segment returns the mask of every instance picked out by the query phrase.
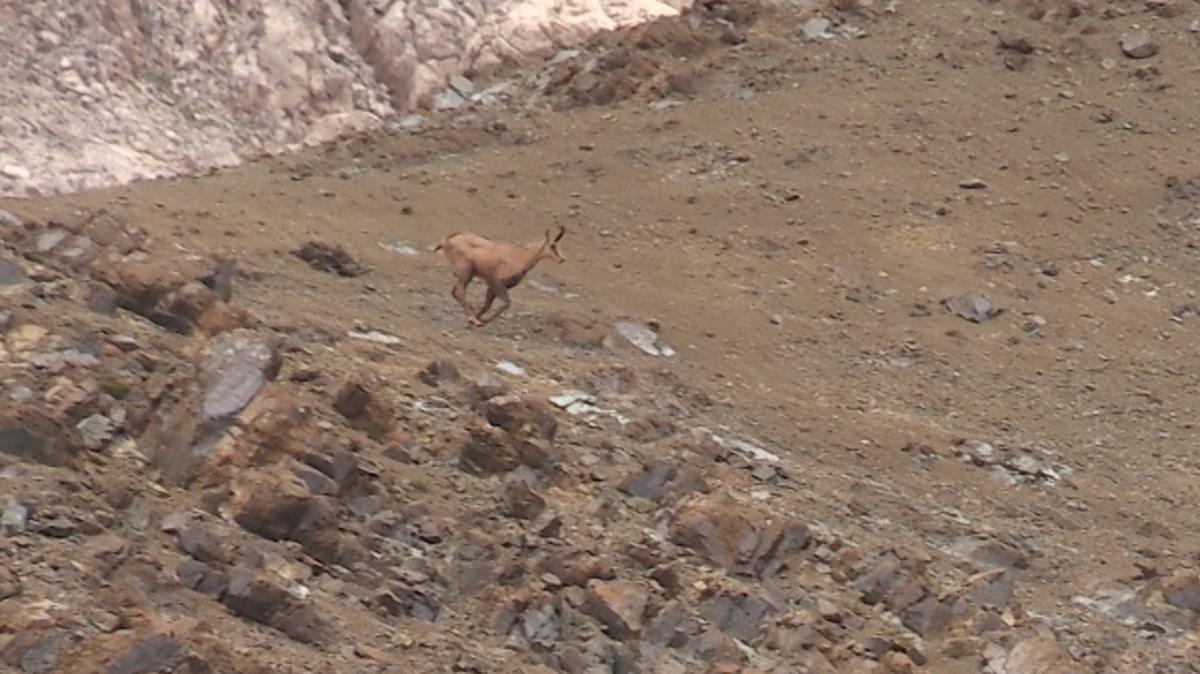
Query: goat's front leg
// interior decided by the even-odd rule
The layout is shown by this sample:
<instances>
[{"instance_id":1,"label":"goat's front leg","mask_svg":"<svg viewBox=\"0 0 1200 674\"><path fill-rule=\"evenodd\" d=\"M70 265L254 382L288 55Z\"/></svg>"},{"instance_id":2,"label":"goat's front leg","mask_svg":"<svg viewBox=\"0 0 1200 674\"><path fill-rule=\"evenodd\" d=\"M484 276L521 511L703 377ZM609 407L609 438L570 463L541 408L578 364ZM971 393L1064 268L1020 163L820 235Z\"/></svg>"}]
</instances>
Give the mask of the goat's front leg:
<instances>
[{"instance_id":1,"label":"goat's front leg","mask_svg":"<svg viewBox=\"0 0 1200 674\"><path fill-rule=\"evenodd\" d=\"M480 325L485 325L497 319L511 304L508 294L507 289L500 287L494 291L495 295L500 301L500 305L489 319L482 319L483 311L479 314ZM488 305L492 304L491 290L489 296Z\"/></svg>"}]
</instances>

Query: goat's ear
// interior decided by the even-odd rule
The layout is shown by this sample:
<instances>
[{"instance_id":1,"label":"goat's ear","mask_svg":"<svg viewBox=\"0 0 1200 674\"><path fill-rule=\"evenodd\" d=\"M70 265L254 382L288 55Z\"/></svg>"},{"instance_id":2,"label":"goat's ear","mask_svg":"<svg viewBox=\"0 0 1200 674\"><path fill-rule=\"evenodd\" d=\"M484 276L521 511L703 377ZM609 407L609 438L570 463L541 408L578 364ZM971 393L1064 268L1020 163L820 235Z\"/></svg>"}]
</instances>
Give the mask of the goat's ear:
<instances>
[{"instance_id":1,"label":"goat's ear","mask_svg":"<svg viewBox=\"0 0 1200 674\"><path fill-rule=\"evenodd\" d=\"M562 239L565 234L565 226L559 226L559 232L553 241L557 242Z\"/></svg>"}]
</instances>

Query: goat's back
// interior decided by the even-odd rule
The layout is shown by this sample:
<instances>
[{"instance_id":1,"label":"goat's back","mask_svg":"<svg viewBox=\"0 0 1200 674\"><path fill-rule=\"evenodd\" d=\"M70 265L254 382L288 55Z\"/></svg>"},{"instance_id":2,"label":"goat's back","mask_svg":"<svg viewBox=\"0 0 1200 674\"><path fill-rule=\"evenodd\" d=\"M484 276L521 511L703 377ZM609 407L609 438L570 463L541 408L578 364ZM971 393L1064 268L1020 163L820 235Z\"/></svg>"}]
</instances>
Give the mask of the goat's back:
<instances>
[{"instance_id":1,"label":"goat's back","mask_svg":"<svg viewBox=\"0 0 1200 674\"><path fill-rule=\"evenodd\" d=\"M452 234L445 239L444 245L452 245L457 248L466 250L478 248L491 247L498 245L495 242L473 233L464 231Z\"/></svg>"}]
</instances>

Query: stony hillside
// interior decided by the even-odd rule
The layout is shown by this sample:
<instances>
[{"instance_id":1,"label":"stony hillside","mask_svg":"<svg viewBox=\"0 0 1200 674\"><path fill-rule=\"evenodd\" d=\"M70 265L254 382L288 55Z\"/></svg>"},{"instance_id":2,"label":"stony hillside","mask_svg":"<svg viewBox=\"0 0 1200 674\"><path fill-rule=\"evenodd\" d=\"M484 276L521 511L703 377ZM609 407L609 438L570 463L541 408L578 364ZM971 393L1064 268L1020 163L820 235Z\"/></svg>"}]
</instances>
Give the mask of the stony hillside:
<instances>
[{"instance_id":1,"label":"stony hillside","mask_svg":"<svg viewBox=\"0 0 1200 674\"><path fill-rule=\"evenodd\" d=\"M16 672L462 672L899 674L1188 674L1200 663L1200 516L1197 500L1199 154L1193 119L1200 6L1194 2L859 2L700 5L682 16L600 36L539 66L496 73L509 96L426 114L424 121L222 171L42 199L0 201L0 369L0 663ZM495 324L472 330L450 294L452 275L431 245L461 228L512 241L532 241L563 224L565 263L542 262L513 293L514 306Z\"/></svg>"}]
</instances>

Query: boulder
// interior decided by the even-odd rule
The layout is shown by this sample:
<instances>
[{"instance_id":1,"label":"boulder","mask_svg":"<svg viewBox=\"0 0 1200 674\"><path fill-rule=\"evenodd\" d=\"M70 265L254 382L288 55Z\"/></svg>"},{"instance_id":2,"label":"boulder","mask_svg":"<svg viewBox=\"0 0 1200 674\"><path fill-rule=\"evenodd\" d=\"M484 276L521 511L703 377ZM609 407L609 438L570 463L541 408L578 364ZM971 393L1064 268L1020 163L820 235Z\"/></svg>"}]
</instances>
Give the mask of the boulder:
<instances>
[{"instance_id":1,"label":"boulder","mask_svg":"<svg viewBox=\"0 0 1200 674\"><path fill-rule=\"evenodd\" d=\"M523 466L505 476L503 480L501 493L505 514L514 518L528 520L536 519L546 508L546 501L535 489L537 478L528 467Z\"/></svg>"},{"instance_id":2,"label":"boulder","mask_svg":"<svg viewBox=\"0 0 1200 674\"><path fill-rule=\"evenodd\" d=\"M934 640L944 635L956 617L951 606L932 595L927 595L922 600L907 607L901 613L901 620L903 625L927 640Z\"/></svg>"},{"instance_id":3,"label":"boulder","mask_svg":"<svg viewBox=\"0 0 1200 674\"><path fill-rule=\"evenodd\" d=\"M734 574L766 578L778 572L792 556L805 548L811 539L807 527L798 522L776 518L728 499L706 497L686 504L674 514L670 532L672 541L689 548Z\"/></svg>"},{"instance_id":4,"label":"boulder","mask_svg":"<svg viewBox=\"0 0 1200 674\"><path fill-rule=\"evenodd\" d=\"M471 427L460 449L459 465L465 471L476 474L487 474L506 473L522 466L538 469L549 468L556 460L549 444L527 430L519 433L509 433L492 426L475 425Z\"/></svg>"},{"instance_id":5,"label":"boulder","mask_svg":"<svg viewBox=\"0 0 1200 674\"><path fill-rule=\"evenodd\" d=\"M232 495L224 509L231 519L247 531L271 540L299 540L329 517L332 507L326 500L311 493L301 479L288 471L284 465L244 473L232 486Z\"/></svg>"},{"instance_id":6,"label":"boulder","mask_svg":"<svg viewBox=\"0 0 1200 674\"><path fill-rule=\"evenodd\" d=\"M106 674L150 674L154 672L173 671L190 657L184 645L168 634L157 633L135 641L102 670Z\"/></svg>"},{"instance_id":7,"label":"boulder","mask_svg":"<svg viewBox=\"0 0 1200 674\"><path fill-rule=\"evenodd\" d=\"M643 626L643 618L648 600L648 594L640 587L629 582L592 580L587 583L587 600L585 606L585 611L604 625L606 633L614 639L622 641L634 639L640 636Z\"/></svg>"},{"instance_id":8,"label":"boulder","mask_svg":"<svg viewBox=\"0 0 1200 674\"><path fill-rule=\"evenodd\" d=\"M294 251L294 255L305 262L315 270L333 273L345 277L355 277L365 274L368 270L357 262L342 246L318 241L308 241Z\"/></svg>"},{"instance_id":9,"label":"boulder","mask_svg":"<svg viewBox=\"0 0 1200 674\"><path fill-rule=\"evenodd\" d=\"M876 561L870 570L856 577L851 586L861 593L863 602L872 605L882 602L893 612L900 612L924 598L928 593L919 576L907 568L898 558L889 554Z\"/></svg>"},{"instance_id":10,"label":"boulder","mask_svg":"<svg viewBox=\"0 0 1200 674\"><path fill-rule=\"evenodd\" d=\"M333 404L334 408L350 422L352 426L361 430L378 439L383 438L395 428L395 413L391 405L378 394L379 384L372 377L352 376L344 380L336 391Z\"/></svg>"},{"instance_id":11,"label":"boulder","mask_svg":"<svg viewBox=\"0 0 1200 674\"><path fill-rule=\"evenodd\" d=\"M531 433L536 437L546 442L553 442L557 433L557 422L549 405L539 400L513 395L503 395L491 398L482 404L482 412L489 423L512 434Z\"/></svg>"},{"instance_id":12,"label":"boulder","mask_svg":"<svg viewBox=\"0 0 1200 674\"><path fill-rule=\"evenodd\" d=\"M1164 599L1170 605L1200 614L1200 574L1194 571L1179 570L1172 574L1164 580L1162 588Z\"/></svg>"},{"instance_id":13,"label":"boulder","mask_svg":"<svg viewBox=\"0 0 1200 674\"><path fill-rule=\"evenodd\" d=\"M228 588L229 580L228 575L206 564L191 559L187 559L180 563L176 570L176 577L182 586L190 590L218 599L222 597Z\"/></svg>"},{"instance_id":14,"label":"boulder","mask_svg":"<svg viewBox=\"0 0 1200 674\"><path fill-rule=\"evenodd\" d=\"M672 464L664 462L655 462L644 465L640 470L630 473L619 486L620 490L632 496L643 498L659 503L671 502L695 492L707 491L708 487L704 480L695 470L688 468L679 468Z\"/></svg>"},{"instance_id":15,"label":"boulder","mask_svg":"<svg viewBox=\"0 0 1200 674\"><path fill-rule=\"evenodd\" d=\"M212 258L194 255L119 256L114 252L92 261L91 269L95 280L111 288L116 297L116 306L141 316L165 329L182 334L191 334L196 320L220 299L205 282L222 276L221 262Z\"/></svg>"},{"instance_id":16,"label":"boulder","mask_svg":"<svg viewBox=\"0 0 1200 674\"><path fill-rule=\"evenodd\" d=\"M303 643L323 643L329 635L328 625L319 615L316 608L289 592L284 579L265 571L257 571L243 567L236 567L230 571L228 585L221 602L236 614L256 622L276 628L294 640Z\"/></svg>"},{"instance_id":17,"label":"boulder","mask_svg":"<svg viewBox=\"0 0 1200 674\"><path fill-rule=\"evenodd\" d=\"M585 587L594 579L611 580L616 577L612 561L606 558L598 556L590 552L576 550L557 554L548 558L540 565L542 570L552 574L565 584L574 586Z\"/></svg>"},{"instance_id":18,"label":"boulder","mask_svg":"<svg viewBox=\"0 0 1200 674\"><path fill-rule=\"evenodd\" d=\"M201 357L199 379L203 392L201 411L201 422L206 423L229 419L245 408L263 386L278 375L282 362L280 354L274 341L249 330L238 330L217 336L206 348Z\"/></svg>"},{"instance_id":19,"label":"boulder","mask_svg":"<svg viewBox=\"0 0 1200 674\"><path fill-rule=\"evenodd\" d=\"M1085 670L1080 666L1074 664L1072 659L1065 649L1052 637L1047 635L1038 635L1021 640L1012 648L1004 662L1006 674L1084 674Z\"/></svg>"},{"instance_id":20,"label":"boulder","mask_svg":"<svg viewBox=\"0 0 1200 674\"><path fill-rule=\"evenodd\" d=\"M725 633L748 644L756 639L765 618L776 611L775 607L760 597L741 593L731 593L726 592L717 595L703 607L702 614L710 623Z\"/></svg>"},{"instance_id":21,"label":"boulder","mask_svg":"<svg viewBox=\"0 0 1200 674\"><path fill-rule=\"evenodd\" d=\"M460 379L460 374L457 367L452 361L444 360L437 360L429 363L418 375L421 381L430 386L439 386L443 384L455 382Z\"/></svg>"},{"instance_id":22,"label":"boulder","mask_svg":"<svg viewBox=\"0 0 1200 674\"><path fill-rule=\"evenodd\" d=\"M440 605L434 597L422 589L403 583L395 583L390 588L378 591L366 602L375 609L387 615L409 617L430 622L436 621L440 613Z\"/></svg>"}]
</instances>

